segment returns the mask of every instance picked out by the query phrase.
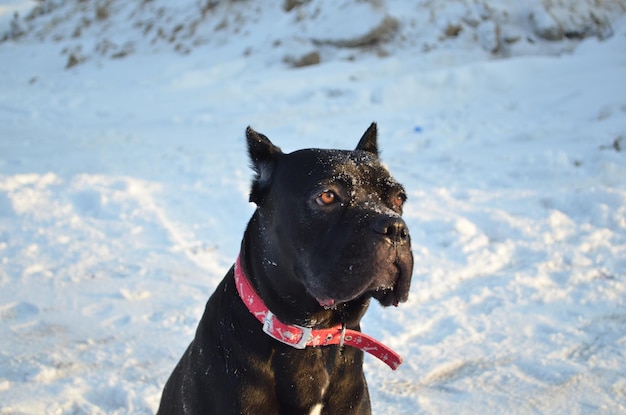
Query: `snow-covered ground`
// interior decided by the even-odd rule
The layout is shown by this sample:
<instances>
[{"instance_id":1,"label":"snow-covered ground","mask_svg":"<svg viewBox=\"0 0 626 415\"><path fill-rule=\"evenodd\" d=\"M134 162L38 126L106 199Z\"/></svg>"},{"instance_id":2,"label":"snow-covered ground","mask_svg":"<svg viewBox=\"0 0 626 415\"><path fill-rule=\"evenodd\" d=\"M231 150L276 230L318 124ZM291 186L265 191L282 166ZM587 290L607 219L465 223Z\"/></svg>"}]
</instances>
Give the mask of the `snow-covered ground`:
<instances>
[{"instance_id":1,"label":"snow-covered ground","mask_svg":"<svg viewBox=\"0 0 626 415\"><path fill-rule=\"evenodd\" d=\"M250 177L243 133L249 123L287 151L305 147L352 148L370 121L378 121L383 160L410 192L405 215L412 233L416 263L409 303L388 310L374 305L365 317L363 331L386 342L402 354L406 362L396 373L369 356L365 366L375 414L626 413L626 22L617 11L621 2L542 1L319 1L284 9L283 2L208 1L153 2L106 1L110 10L96 10L95 2L45 1L51 9L32 19L11 22L12 11L33 8L29 1L0 1L0 32L14 30L0 45L0 414L150 414L156 410L163 384L190 340L207 299L235 258L244 227L254 207L246 201ZM321 64L294 69L290 66L310 52L317 53ZM202 19L193 20L193 7L206 9Z\"/></svg>"}]
</instances>

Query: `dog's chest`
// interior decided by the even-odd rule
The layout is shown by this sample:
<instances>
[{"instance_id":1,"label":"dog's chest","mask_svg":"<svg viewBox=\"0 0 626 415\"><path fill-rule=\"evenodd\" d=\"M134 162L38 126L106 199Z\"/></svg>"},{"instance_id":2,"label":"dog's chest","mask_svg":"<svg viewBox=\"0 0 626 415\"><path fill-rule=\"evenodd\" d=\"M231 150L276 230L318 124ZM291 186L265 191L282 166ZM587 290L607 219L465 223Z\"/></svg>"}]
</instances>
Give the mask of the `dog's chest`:
<instances>
[{"instance_id":1,"label":"dog's chest","mask_svg":"<svg viewBox=\"0 0 626 415\"><path fill-rule=\"evenodd\" d=\"M348 396L342 398L334 395L343 391L342 385L350 382L351 376L338 375L344 370L338 370L338 364L337 359L342 360L341 354L336 347L328 348L310 348L306 350L293 350L274 353L271 364L273 373L275 389L272 394L277 398L279 408L299 408L299 413L314 415L320 415L328 412L333 401L340 400L350 400Z\"/></svg>"}]
</instances>

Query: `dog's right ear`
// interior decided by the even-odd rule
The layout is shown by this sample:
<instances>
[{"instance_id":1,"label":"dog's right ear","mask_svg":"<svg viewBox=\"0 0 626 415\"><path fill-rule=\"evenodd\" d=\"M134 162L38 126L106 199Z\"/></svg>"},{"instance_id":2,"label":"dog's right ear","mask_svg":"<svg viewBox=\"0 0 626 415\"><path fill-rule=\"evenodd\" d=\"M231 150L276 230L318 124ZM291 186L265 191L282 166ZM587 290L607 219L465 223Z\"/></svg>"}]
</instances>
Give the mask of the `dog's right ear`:
<instances>
[{"instance_id":1,"label":"dog's right ear","mask_svg":"<svg viewBox=\"0 0 626 415\"><path fill-rule=\"evenodd\" d=\"M246 128L246 137L248 145L248 150L251 162L251 166L256 173L252 183L249 200L258 206L262 205L265 195L270 187L277 156L282 153L281 149L273 144L266 136L255 131L249 126Z\"/></svg>"}]
</instances>

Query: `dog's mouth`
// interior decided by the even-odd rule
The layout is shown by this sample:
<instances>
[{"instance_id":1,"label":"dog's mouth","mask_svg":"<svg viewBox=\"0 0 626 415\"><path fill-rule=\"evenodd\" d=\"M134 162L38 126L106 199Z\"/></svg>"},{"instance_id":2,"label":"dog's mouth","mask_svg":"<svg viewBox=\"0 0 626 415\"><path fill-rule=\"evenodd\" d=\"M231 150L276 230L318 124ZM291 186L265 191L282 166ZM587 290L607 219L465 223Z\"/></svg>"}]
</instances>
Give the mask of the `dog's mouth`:
<instances>
[{"instance_id":1,"label":"dog's mouth","mask_svg":"<svg viewBox=\"0 0 626 415\"><path fill-rule=\"evenodd\" d=\"M378 287L374 289L366 291L352 298L345 300L337 300L330 298L326 299L316 298L316 300L320 306L327 310L336 308L339 304L351 301L357 298L368 298L370 297L376 299L381 305L386 306L394 305L396 308L399 304L400 300L394 291L395 283L394 286L388 287Z\"/></svg>"},{"instance_id":2,"label":"dog's mouth","mask_svg":"<svg viewBox=\"0 0 626 415\"><path fill-rule=\"evenodd\" d=\"M316 300L319 304L321 306L326 309L331 309L335 307L336 305L336 301L333 299L324 299L316 298Z\"/></svg>"},{"instance_id":3,"label":"dog's mouth","mask_svg":"<svg viewBox=\"0 0 626 415\"><path fill-rule=\"evenodd\" d=\"M384 285L375 287L374 289L370 290L371 296L379 302L383 306L387 306L394 305L396 308L400 302L405 302L408 298L410 279L410 272L413 270L407 272L403 263L396 259L393 264L395 271L395 276L391 285Z\"/></svg>"},{"instance_id":4,"label":"dog's mouth","mask_svg":"<svg viewBox=\"0 0 626 415\"><path fill-rule=\"evenodd\" d=\"M376 299L381 305L386 307L392 305L397 308L401 301L398 296L393 286L390 288L383 287L375 289L369 292L372 298Z\"/></svg>"},{"instance_id":5,"label":"dog's mouth","mask_svg":"<svg viewBox=\"0 0 626 415\"><path fill-rule=\"evenodd\" d=\"M376 280L369 286L347 298L343 299L335 298L325 298L315 297L318 304L325 309L335 309L339 304L348 302L358 298L374 298L384 307L392 305L396 307L402 302L407 301L409 292L412 269L412 261L408 263L398 260L393 262L394 272L391 273L394 277L385 279L392 282L376 282Z\"/></svg>"}]
</instances>

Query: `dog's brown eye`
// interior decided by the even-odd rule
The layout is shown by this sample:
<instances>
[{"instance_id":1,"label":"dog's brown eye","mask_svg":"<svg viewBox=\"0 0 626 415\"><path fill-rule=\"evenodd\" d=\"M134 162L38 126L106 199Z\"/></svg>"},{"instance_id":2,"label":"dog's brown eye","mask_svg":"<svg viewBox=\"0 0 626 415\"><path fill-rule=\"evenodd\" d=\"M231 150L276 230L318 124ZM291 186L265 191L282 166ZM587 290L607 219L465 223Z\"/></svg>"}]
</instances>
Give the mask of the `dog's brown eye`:
<instances>
[{"instance_id":1,"label":"dog's brown eye","mask_svg":"<svg viewBox=\"0 0 626 415\"><path fill-rule=\"evenodd\" d=\"M336 201L336 197L335 193L330 190L327 190L323 192L316 198L316 202L321 206L325 205L329 205L335 202Z\"/></svg>"},{"instance_id":2,"label":"dog's brown eye","mask_svg":"<svg viewBox=\"0 0 626 415\"><path fill-rule=\"evenodd\" d=\"M394 208L402 208L403 205L406 199L406 198L403 194L399 194L395 196L394 196L391 201Z\"/></svg>"}]
</instances>

